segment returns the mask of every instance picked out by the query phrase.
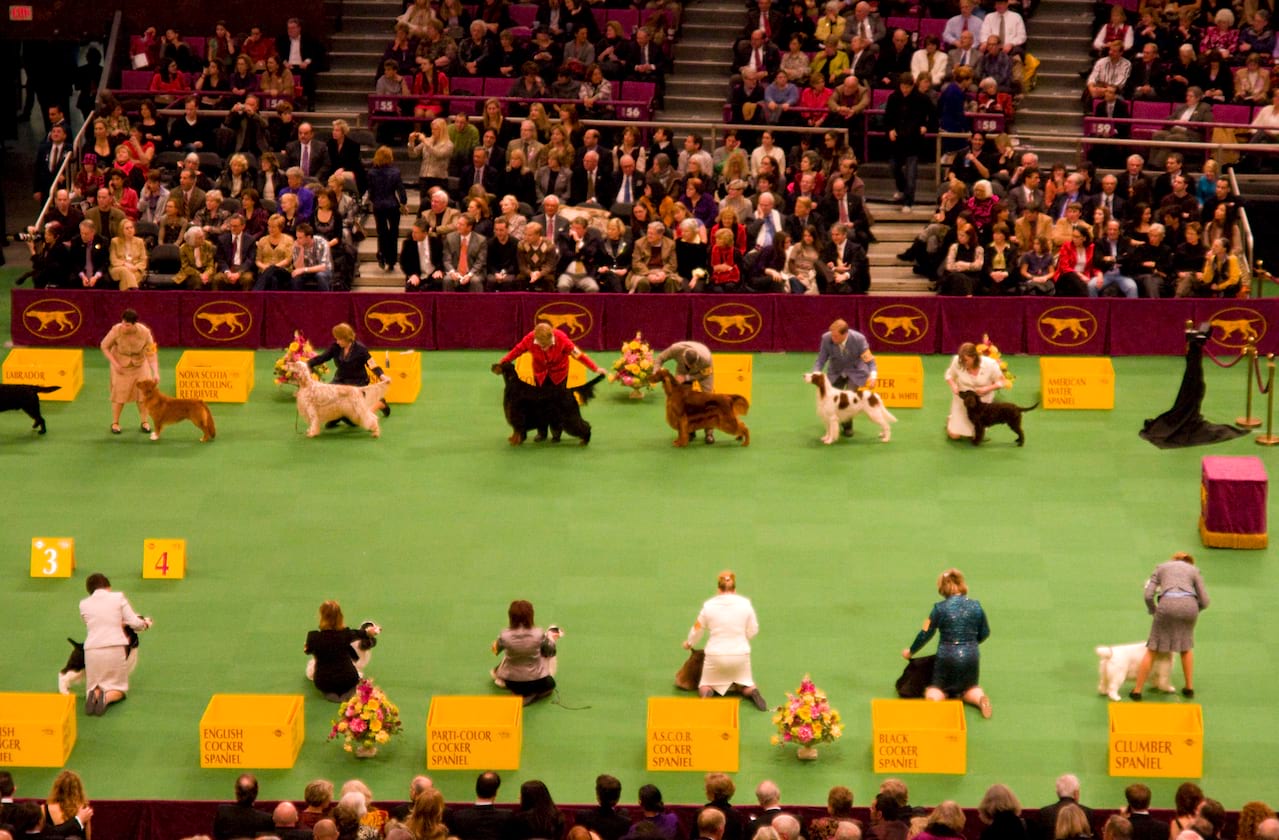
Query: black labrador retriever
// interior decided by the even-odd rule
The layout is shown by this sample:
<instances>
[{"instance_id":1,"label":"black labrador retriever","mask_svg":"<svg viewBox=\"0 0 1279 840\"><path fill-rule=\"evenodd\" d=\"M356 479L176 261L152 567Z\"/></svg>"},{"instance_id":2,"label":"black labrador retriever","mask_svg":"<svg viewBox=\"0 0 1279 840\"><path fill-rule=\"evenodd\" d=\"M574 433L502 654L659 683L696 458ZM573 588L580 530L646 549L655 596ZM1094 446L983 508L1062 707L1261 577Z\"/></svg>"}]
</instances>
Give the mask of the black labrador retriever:
<instances>
[{"instance_id":1,"label":"black labrador retriever","mask_svg":"<svg viewBox=\"0 0 1279 840\"><path fill-rule=\"evenodd\" d=\"M42 435L46 433L46 424L41 412L39 395L59 390L60 386L42 386L23 384L0 384L0 412L15 410L22 410L34 421L32 428L36 430Z\"/></svg>"},{"instance_id":2,"label":"black labrador retriever","mask_svg":"<svg viewBox=\"0 0 1279 840\"><path fill-rule=\"evenodd\" d=\"M520 379L512 362L493 365L492 371L503 376L505 383L503 406L506 418L514 431L507 441L515 447L523 443L529 431L537 431L536 441L544 440L549 427L553 442L559 442L563 431L580 439L582 445L588 444L591 436L591 425L581 417L578 396L584 404L594 397L594 386L603 379L603 374L572 388L533 386Z\"/></svg>"},{"instance_id":3,"label":"black labrador retriever","mask_svg":"<svg viewBox=\"0 0 1279 840\"><path fill-rule=\"evenodd\" d=\"M1022 428L1022 416L1024 412L1033 410L1039 406L1039 400L1030 406L1023 407L1010 403L1001 402L983 403L977 393L972 391L961 391L959 395L966 408L968 416L975 429L973 444L978 446L983 441L986 429L992 425L1006 424L1017 434L1017 446L1023 446L1025 438Z\"/></svg>"}]
</instances>

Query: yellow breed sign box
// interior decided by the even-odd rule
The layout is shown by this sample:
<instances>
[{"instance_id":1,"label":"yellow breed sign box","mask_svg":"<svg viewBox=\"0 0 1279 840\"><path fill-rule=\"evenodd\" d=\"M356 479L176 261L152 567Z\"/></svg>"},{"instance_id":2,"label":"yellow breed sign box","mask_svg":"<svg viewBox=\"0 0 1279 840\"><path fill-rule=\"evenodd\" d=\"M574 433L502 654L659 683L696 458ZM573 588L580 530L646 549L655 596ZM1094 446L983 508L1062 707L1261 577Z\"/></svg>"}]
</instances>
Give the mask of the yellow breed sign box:
<instances>
[{"instance_id":1,"label":"yellow breed sign box","mask_svg":"<svg viewBox=\"0 0 1279 840\"><path fill-rule=\"evenodd\" d=\"M923 404L923 392L924 374L921 356L894 356L876 355L877 380L874 391L883 401L885 405L891 408L921 408Z\"/></svg>"},{"instance_id":2,"label":"yellow breed sign box","mask_svg":"<svg viewBox=\"0 0 1279 840\"><path fill-rule=\"evenodd\" d=\"M650 771L707 771L736 772L739 767L739 703L737 699L697 699L650 697L648 703L646 734L646 769Z\"/></svg>"},{"instance_id":3,"label":"yellow breed sign box","mask_svg":"<svg viewBox=\"0 0 1279 840\"><path fill-rule=\"evenodd\" d=\"M41 537L33 537L31 544L30 567L30 576L36 578L70 578L75 570L75 538Z\"/></svg>"},{"instance_id":4,"label":"yellow breed sign box","mask_svg":"<svg viewBox=\"0 0 1279 840\"><path fill-rule=\"evenodd\" d=\"M739 395L746 398L749 403L752 399L753 373L753 354L713 354L712 358L713 364L714 388L717 393Z\"/></svg>"},{"instance_id":5,"label":"yellow breed sign box","mask_svg":"<svg viewBox=\"0 0 1279 840\"><path fill-rule=\"evenodd\" d=\"M143 547L142 574L143 579L181 579L185 577L186 563L186 539L155 539L144 540Z\"/></svg>"},{"instance_id":6,"label":"yellow breed sign box","mask_svg":"<svg viewBox=\"0 0 1279 840\"><path fill-rule=\"evenodd\" d=\"M382 368L385 375L392 380L385 398L388 403L401 404L414 403L418 398L421 388L421 353L417 351L379 350L371 350L373 364Z\"/></svg>"},{"instance_id":7,"label":"yellow breed sign box","mask_svg":"<svg viewBox=\"0 0 1279 840\"><path fill-rule=\"evenodd\" d=\"M872 699L872 735L873 769L875 773L962 774L966 772L966 722L961 701L951 700L936 702L924 700Z\"/></svg>"},{"instance_id":8,"label":"yellow breed sign box","mask_svg":"<svg viewBox=\"0 0 1279 840\"><path fill-rule=\"evenodd\" d=\"M512 770L519 769L521 757L523 704L520 696L436 696L432 698L428 713L427 730L427 769L475 769Z\"/></svg>"},{"instance_id":9,"label":"yellow breed sign box","mask_svg":"<svg viewBox=\"0 0 1279 840\"><path fill-rule=\"evenodd\" d=\"M1041 386L1044 409L1071 410L1110 410L1114 408L1115 375L1111 359L1107 357L1040 357Z\"/></svg>"},{"instance_id":10,"label":"yellow breed sign box","mask_svg":"<svg viewBox=\"0 0 1279 840\"><path fill-rule=\"evenodd\" d=\"M250 351L208 351L186 350L180 358L176 370L176 394L178 398L199 399L207 402L246 403L254 386L254 353Z\"/></svg>"},{"instance_id":11,"label":"yellow breed sign box","mask_svg":"<svg viewBox=\"0 0 1279 840\"><path fill-rule=\"evenodd\" d=\"M4 384L26 384L42 386L57 386L59 390L41 395L41 399L52 401L73 401L83 385L84 350L73 349L13 348L3 362L1 376Z\"/></svg>"},{"instance_id":12,"label":"yellow breed sign box","mask_svg":"<svg viewBox=\"0 0 1279 840\"><path fill-rule=\"evenodd\" d=\"M1109 775L1127 777L1200 778L1203 774L1203 728L1202 707L1198 704L1113 703L1109 703Z\"/></svg>"},{"instance_id":13,"label":"yellow breed sign box","mask_svg":"<svg viewBox=\"0 0 1279 840\"><path fill-rule=\"evenodd\" d=\"M77 735L77 722L75 710L76 696L56 693L0 693L0 766L37 767L63 767L73 750Z\"/></svg>"},{"instance_id":14,"label":"yellow breed sign box","mask_svg":"<svg viewBox=\"0 0 1279 840\"><path fill-rule=\"evenodd\" d=\"M299 695L214 694L206 708L200 722L200 767L209 768L287 769L293 767L304 740L304 697Z\"/></svg>"}]
</instances>

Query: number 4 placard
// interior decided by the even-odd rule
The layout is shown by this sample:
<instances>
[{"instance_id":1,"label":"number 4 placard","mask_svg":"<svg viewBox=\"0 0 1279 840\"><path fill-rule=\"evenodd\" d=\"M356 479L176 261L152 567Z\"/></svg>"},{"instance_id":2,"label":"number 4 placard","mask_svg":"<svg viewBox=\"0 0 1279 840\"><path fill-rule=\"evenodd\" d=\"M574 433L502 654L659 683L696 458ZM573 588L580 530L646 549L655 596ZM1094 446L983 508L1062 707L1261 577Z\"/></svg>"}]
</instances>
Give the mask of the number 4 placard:
<instances>
[{"instance_id":1,"label":"number 4 placard","mask_svg":"<svg viewBox=\"0 0 1279 840\"><path fill-rule=\"evenodd\" d=\"M180 579L185 577L186 557L186 539L148 539L144 541L143 554L142 577L153 579Z\"/></svg>"},{"instance_id":2,"label":"number 4 placard","mask_svg":"<svg viewBox=\"0 0 1279 840\"><path fill-rule=\"evenodd\" d=\"M34 578L70 578L75 570L74 538L34 537L31 543L31 553L30 576Z\"/></svg>"}]
</instances>

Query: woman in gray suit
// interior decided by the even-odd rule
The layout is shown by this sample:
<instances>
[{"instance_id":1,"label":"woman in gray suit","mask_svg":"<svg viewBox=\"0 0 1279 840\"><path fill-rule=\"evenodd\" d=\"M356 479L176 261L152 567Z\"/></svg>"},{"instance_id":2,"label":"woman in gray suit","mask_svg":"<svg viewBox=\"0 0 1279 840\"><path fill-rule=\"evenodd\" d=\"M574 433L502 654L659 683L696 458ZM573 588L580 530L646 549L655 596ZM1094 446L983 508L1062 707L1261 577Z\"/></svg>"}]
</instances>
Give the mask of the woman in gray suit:
<instances>
[{"instance_id":1,"label":"woman in gray suit","mask_svg":"<svg viewBox=\"0 0 1279 840\"><path fill-rule=\"evenodd\" d=\"M496 684L522 697L525 706L551 695L555 687L556 641L562 634L558 627L552 626L544 631L534 625L534 606L527 600L514 600L508 608L509 627L503 630L492 646L494 654L505 653L505 657L491 673Z\"/></svg>"},{"instance_id":2,"label":"woman in gray suit","mask_svg":"<svg viewBox=\"0 0 1279 840\"><path fill-rule=\"evenodd\" d=\"M1135 685L1129 696L1134 701L1142 700L1142 690L1152 665L1155 652L1176 652L1180 654L1185 681L1182 695L1193 699L1193 633L1199 612L1208 607L1209 599L1200 573L1192 556L1185 552L1177 552L1167 561L1157 566L1146 585L1144 595L1148 611L1154 616L1145 654L1139 666Z\"/></svg>"}]
</instances>

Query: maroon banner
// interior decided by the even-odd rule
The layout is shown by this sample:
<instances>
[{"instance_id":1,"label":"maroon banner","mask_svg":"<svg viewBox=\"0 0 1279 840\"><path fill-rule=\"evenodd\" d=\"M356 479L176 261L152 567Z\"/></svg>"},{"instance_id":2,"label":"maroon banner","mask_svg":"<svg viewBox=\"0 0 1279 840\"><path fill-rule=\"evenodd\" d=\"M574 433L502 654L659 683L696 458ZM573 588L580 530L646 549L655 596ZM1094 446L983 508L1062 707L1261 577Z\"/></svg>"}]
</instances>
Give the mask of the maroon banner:
<instances>
[{"instance_id":1,"label":"maroon banner","mask_svg":"<svg viewBox=\"0 0 1279 840\"><path fill-rule=\"evenodd\" d=\"M98 344L112 325L119 320L119 311L113 317L107 318L103 298L119 292L46 289L35 290L15 289L11 293L11 336L15 344L29 346L92 346Z\"/></svg>"},{"instance_id":2,"label":"maroon banner","mask_svg":"<svg viewBox=\"0 0 1279 840\"><path fill-rule=\"evenodd\" d=\"M852 328L867 335L867 327L859 318L859 306L864 306L865 300L849 296L800 296L789 297L777 303L773 320L773 350L806 350L816 353L819 347L821 335L827 331L834 320L841 318L848 322ZM876 344L872 342L872 349L878 349Z\"/></svg>"},{"instance_id":3,"label":"maroon banner","mask_svg":"<svg viewBox=\"0 0 1279 840\"><path fill-rule=\"evenodd\" d=\"M1007 297L976 297L947 300L941 311L941 348L943 352L955 352L963 342L980 342L983 335L987 335L1002 354L1020 354L1025 352L1025 317L1026 303L1020 299Z\"/></svg>"},{"instance_id":4,"label":"maroon banner","mask_svg":"<svg viewBox=\"0 0 1279 840\"><path fill-rule=\"evenodd\" d=\"M260 346L268 348L285 348L292 341L295 330L300 330L315 347L328 346L332 341L332 329L336 324L351 321L351 295L340 293L304 292L276 292L265 297L263 309L263 322ZM352 323L358 335L363 335L360 325ZM362 343L370 343L362 338Z\"/></svg>"},{"instance_id":5,"label":"maroon banner","mask_svg":"<svg viewBox=\"0 0 1279 840\"><path fill-rule=\"evenodd\" d=\"M1254 341L1260 354L1275 352L1279 344L1279 300L1235 299L1195 300L1193 319L1196 325L1208 323L1212 329L1209 350L1220 357L1238 356L1250 340ZM1276 330L1270 330L1268 326L1271 321L1275 322Z\"/></svg>"},{"instance_id":6,"label":"maroon banner","mask_svg":"<svg viewBox=\"0 0 1279 840\"><path fill-rule=\"evenodd\" d=\"M594 294L558 295L520 295L523 304L521 322L531 328L539 319L546 319L553 326L563 331L575 343L588 350L599 350L605 348L605 312L611 307L614 296Z\"/></svg>"},{"instance_id":7,"label":"maroon banner","mask_svg":"<svg viewBox=\"0 0 1279 840\"><path fill-rule=\"evenodd\" d=\"M691 338L704 343L713 350L733 352L765 352L773 350L776 325L778 320L774 304L777 298L770 295L738 296L729 297L721 295L696 295L691 300Z\"/></svg>"},{"instance_id":8,"label":"maroon banner","mask_svg":"<svg viewBox=\"0 0 1279 840\"><path fill-rule=\"evenodd\" d=\"M941 328L940 322L941 299L933 297L890 298L868 297L859 300L858 322L861 326L859 330L866 335L872 349L878 352L931 354L943 351L953 352L953 348L940 348ZM948 305L956 301L948 300Z\"/></svg>"},{"instance_id":9,"label":"maroon banner","mask_svg":"<svg viewBox=\"0 0 1279 840\"><path fill-rule=\"evenodd\" d=\"M352 324L365 344L378 347L396 347L435 350L434 298L428 295L406 294L358 294L350 296Z\"/></svg>"},{"instance_id":10,"label":"maroon banner","mask_svg":"<svg viewBox=\"0 0 1279 840\"><path fill-rule=\"evenodd\" d=\"M607 294L611 312L605 324L605 343L607 349L619 348L623 342L631 339L640 331L656 353L677 341L688 340L691 334L689 328L689 296L658 293L638 294Z\"/></svg>"},{"instance_id":11,"label":"maroon banner","mask_svg":"<svg viewBox=\"0 0 1279 840\"><path fill-rule=\"evenodd\" d=\"M183 347L203 347L256 349L262 346L262 326L264 302L262 295L249 292L182 292L168 293L178 296L180 342Z\"/></svg>"},{"instance_id":12,"label":"maroon banner","mask_svg":"<svg viewBox=\"0 0 1279 840\"><path fill-rule=\"evenodd\" d=\"M1107 346L1110 355L1183 355L1185 351L1185 322L1193 317L1195 302L1191 300L1141 300L1113 300Z\"/></svg>"},{"instance_id":13,"label":"maroon banner","mask_svg":"<svg viewBox=\"0 0 1279 840\"><path fill-rule=\"evenodd\" d=\"M515 293L441 293L435 296L435 325L436 347L440 350L483 348L509 348L531 329L533 324L522 319L521 315L523 295ZM414 301L424 295L407 295Z\"/></svg>"},{"instance_id":14,"label":"maroon banner","mask_svg":"<svg viewBox=\"0 0 1279 840\"><path fill-rule=\"evenodd\" d=\"M1105 355L1113 305L1121 302L1104 299L1033 297L1027 300L1024 309L1025 333L1025 352L1035 355ZM996 341L996 345L1003 351L1003 345Z\"/></svg>"}]
</instances>

